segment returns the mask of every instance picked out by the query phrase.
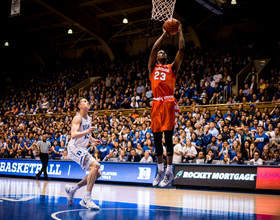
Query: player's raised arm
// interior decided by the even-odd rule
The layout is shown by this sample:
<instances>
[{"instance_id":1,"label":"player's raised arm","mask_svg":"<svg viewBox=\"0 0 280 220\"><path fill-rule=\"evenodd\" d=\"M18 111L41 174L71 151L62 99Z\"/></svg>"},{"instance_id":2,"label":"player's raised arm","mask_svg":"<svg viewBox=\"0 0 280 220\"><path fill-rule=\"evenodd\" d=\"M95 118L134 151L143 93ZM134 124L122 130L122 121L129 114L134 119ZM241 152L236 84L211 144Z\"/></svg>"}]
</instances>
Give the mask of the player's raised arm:
<instances>
[{"instance_id":1,"label":"player's raised arm","mask_svg":"<svg viewBox=\"0 0 280 220\"><path fill-rule=\"evenodd\" d=\"M74 139L80 138L94 131L95 129L95 127L91 127L87 130L80 132L78 131L80 127L81 121L81 117L79 117L75 116L72 122L71 137Z\"/></svg>"},{"instance_id":2,"label":"player's raised arm","mask_svg":"<svg viewBox=\"0 0 280 220\"><path fill-rule=\"evenodd\" d=\"M153 46L149 59L148 67L149 73L149 77L150 77L152 73L155 66L156 61L157 57L157 53L159 50L161 46L162 42L164 38L167 34L166 30L163 29L163 33L158 39Z\"/></svg>"},{"instance_id":3,"label":"player's raised arm","mask_svg":"<svg viewBox=\"0 0 280 220\"><path fill-rule=\"evenodd\" d=\"M176 55L174 62L172 64L172 69L175 75L176 75L180 67L183 60L184 53L185 47L185 42L182 30L182 26L180 22L181 21L177 21L179 24L178 28L179 38L179 49Z\"/></svg>"}]
</instances>

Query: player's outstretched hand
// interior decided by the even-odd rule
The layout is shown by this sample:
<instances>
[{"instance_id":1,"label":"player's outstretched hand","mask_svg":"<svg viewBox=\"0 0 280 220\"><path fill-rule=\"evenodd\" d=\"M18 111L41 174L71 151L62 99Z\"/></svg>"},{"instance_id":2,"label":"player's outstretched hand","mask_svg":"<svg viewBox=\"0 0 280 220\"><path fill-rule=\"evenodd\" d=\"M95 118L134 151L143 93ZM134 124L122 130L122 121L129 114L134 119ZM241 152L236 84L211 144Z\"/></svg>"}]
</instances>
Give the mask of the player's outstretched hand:
<instances>
[{"instance_id":1,"label":"player's outstretched hand","mask_svg":"<svg viewBox=\"0 0 280 220\"><path fill-rule=\"evenodd\" d=\"M98 139L93 139L94 141L95 146L96 145L100 145L101 143L102 142Z\"/></svg>"},{"instance_id":2,"label":"player's outstretched hand","mask_svg":"<svg viewBox=\"0 0 280 220\"><path fill-rule=\"evenodd\" d=\"M96 128L95 127L91 127L88 129L88 133L90 133L94 132Z\"/></svg>"}]
</instances>

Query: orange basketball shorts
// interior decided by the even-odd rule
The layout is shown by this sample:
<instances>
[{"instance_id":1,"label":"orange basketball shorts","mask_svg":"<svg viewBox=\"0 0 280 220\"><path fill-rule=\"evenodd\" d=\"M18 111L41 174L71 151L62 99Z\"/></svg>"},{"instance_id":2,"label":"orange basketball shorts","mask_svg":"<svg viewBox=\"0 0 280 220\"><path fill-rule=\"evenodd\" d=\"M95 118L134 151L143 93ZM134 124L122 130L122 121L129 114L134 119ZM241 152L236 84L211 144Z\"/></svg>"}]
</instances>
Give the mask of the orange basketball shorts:
<instances>
[{"instance_id":1,"label":"orange basketball shorts","mask_svg":"<svg viewBox=\"0 0 280 220\"><path fill-rule=\"evenodd\" d=\"M153 132L161 132L171 130L173 130L173 128L176 124L176 119L178 115L179 111L179 106L178 108L177 100L173 97L165 100L164 99L156 100L154 99L153 101L151 113L151 128Z\"/></svg>"}]
</instances>

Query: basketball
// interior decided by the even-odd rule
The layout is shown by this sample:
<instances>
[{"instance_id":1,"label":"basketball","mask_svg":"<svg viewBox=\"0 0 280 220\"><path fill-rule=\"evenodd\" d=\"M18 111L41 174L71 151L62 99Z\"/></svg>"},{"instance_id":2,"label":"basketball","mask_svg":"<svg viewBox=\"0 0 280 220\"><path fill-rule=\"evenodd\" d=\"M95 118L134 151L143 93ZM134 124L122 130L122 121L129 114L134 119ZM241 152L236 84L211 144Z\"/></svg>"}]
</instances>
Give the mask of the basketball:
<instances>
[{"instance_id":1,"label":"basketball","mask_svg":"<svg viewBox=\"0 0 280 220\"><path fill-rule=\"evenodd\" d=\"M163 24L163 28L167 31L169 35L175 35L178 31L178 24L176 19L172 18L172 20L169 20L169 19Z\"/></svg>"}]
</instances>

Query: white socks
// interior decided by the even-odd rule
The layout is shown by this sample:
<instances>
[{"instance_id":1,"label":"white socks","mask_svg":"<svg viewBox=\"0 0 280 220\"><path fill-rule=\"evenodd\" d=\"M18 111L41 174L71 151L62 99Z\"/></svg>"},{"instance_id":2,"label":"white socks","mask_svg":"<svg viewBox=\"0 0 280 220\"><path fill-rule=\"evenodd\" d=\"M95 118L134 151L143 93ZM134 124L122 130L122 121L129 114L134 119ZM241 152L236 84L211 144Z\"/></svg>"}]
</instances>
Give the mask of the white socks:
<instances>
[{"instance_id":1,"label":"white socks","mask_svg":"<svg viewBox=\"0 0 280 220\"><path fill-rule=\"evenodd\" d=\"M164 171L164 164L162 163L160 164L158 164L158 170L163 171Z\"/></svg>"},{"instance_id":2,"label":"white socks","mask_svg":"<svg viewBox=\"0 0 280 220\"><path fill-rule=\"evenodd\" d=\"M163 171L164 171L164 164L162 163L160 164L158 164L158 170ZM166 171L171 172L169 173L173 173L172 170L172 165L167 165L167 167Z\"/></svg>"},{"instance_id":3,"label":"white socks","mask_svg":"<svg viewBox=\"0 0 280 220\"><path fill-rule=\"evenodd\" d=\"M172 165L167 165L167 167L166 171L167 171L171 173L172 173Z\"/></svg>"},{"instance_id":4,"label":"white socks","mask_svg":"<svg viewBox=\"0 0 280 220\"><path fill-rule=\"evenodd\" d=\"M85 196L85 198L90 198L91 200L91 191L86 191Z\"/></svg>"},{"instance_id":5,"label":"white socks","mask_svg":"<svg viewBox=\"0 0 280 220\"><path fill-rule=\"evenodd\" d=\"M71 191L75 191L79 189L80 187L76 184L73 186L72 187Z\"/></svg>"}]
</instances>

